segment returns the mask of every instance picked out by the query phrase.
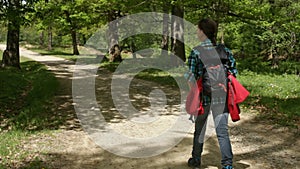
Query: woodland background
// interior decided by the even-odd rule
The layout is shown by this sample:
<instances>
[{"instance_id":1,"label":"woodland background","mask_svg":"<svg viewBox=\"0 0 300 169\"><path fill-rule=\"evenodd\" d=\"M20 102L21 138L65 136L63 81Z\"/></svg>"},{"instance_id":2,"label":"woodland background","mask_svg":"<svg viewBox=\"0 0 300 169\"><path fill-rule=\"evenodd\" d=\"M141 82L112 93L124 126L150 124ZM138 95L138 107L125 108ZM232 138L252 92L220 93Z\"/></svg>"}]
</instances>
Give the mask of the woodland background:
<instances>
[{"instance_id":1,"label":"woodland background","mask_svg":"<svg viewBox=\"0 0 300 169\"><path fill-rule=\"evenodd\" d=\"M46 48L50 50L54 47L72 47L74 56L79 54L78 45L84 45L88 38L100 28L112 21L121 17L141 12L160 12L182 17L186 20L196 25L199 19L206 17L214 18L218 23L219 31L218 41L224 43L233 50L236 58L241 58L249 63L247 69L252 70L263 70L269 66L275 69L281 73L299 74L300 45L299 40L300 34L299 30L300 24L300 2L296 0L220 0L216 1L208 0L168 0L164 1L156 0L43 0L0 0L0 41L7 41L7 51L10 51L10 59L3 58L3 65L12 65L19 66L18 43L25 44L31 44ZM120 42L118 40L118 35L112 33L111 38L111 43L118 44L124 49L134 52L144 48L153 47L160 48L170 51L185 60L189 52L179 40L185 35L179 33L177 39L171 39L167 36L150 35L146 34L132 37ZM169 35L179 30L177 21L172 18L165 18L162 34ZM258 67L257 63L263 62L267 61Z\"/></svg>"}]
</instances>

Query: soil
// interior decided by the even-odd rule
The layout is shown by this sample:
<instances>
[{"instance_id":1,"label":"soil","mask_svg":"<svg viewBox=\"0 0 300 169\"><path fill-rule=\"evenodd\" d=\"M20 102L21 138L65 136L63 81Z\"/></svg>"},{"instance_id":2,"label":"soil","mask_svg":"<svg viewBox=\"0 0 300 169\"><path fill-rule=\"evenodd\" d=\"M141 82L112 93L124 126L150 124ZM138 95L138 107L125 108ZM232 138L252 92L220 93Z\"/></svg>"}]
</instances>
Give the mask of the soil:
<instances>
[{"instance_id":1,"label":"soil","mask_svg":"<svg viewBox=\"0 0 300 169\"><path fill-rule=\"evenodd\" d=\"M83 129L75 113L72 95L72 74L74 66L73 62L50 56L43 56L25 49L21 47L21 55L40 62L48 66L49 70L56 74L61 86L53 104L54 110L58 114L64 114L67 118L66 122L50 134L37 134L23 141L20 147L30 152L30 154L27 161L20 162L20 166L25 165L29 166L29 163L36 163L35 158L47 168L68 169L171 169L188 169L187 160L190 156L192 147L193 130L190 131L186 137L175 146L169 150L156 156L145 158L132 158L122 157L109 152L97 145ZM268 169L283 168L296 169L300 168L300 148L299 130L277 126L261 119L257 119L258 112L254 111L241 113L241 120L237 122L232 122L229 118L229 128L234 156L234 165L235 169ZM111 72L103 68L98 71L97 80L99 80L96 87L97 91L97 102L101 103L102 108L107 111L105 120L109 123L121 126L124 122L124 118L118 117L111 98L110 93ZM221 157L216 136L212 136L206 141L202 158L202 168L211 169L215 169L220 168L220 161ZM134 84L143 84L143 91L145 88L152 90L150 82L136 79L132 82L131 97L133 100L137 100L134 106L141 110L150 106L146 95L140 99L134 97L136 93L141 93L140 89L134 87ZM177 96L176 90L166 89L167 96ZM176 99L174 99L174 104L176 104Z\"/></svg>"}]
</instances>

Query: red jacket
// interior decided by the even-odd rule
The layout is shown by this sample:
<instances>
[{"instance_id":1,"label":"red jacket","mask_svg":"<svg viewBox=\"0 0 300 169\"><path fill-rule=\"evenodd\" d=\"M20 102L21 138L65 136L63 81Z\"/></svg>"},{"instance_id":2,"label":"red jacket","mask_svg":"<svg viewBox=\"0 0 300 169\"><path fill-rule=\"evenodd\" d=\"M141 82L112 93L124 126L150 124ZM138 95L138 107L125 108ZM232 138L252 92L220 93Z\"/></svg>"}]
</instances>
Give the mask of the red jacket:
<instances>
[{"instance_id":1,"label":"red jacket","mask_svg":"<svg viewBox=\"0 0 300 169\"><path fill-rule=\"evenodd\" d=\"M233 122L240 120L240 115L239 117L240 110L238 106L238 104L243 102L248 96L250 94L237 80L234 76L230 74L228 77L228 96L227 100L228 104L228 108L232 121L235 121Z\"/></svg>"},{"instance_id":2,"label":"red jacket","mask_svg":"<svg viewBox=\"0 0 300 169\"><path fill-rule=\"evenodd\" d=\"M202 79L201 77L198 81L197 79L197 85L194 85L190 90L187 96L186 102L186 106L185 107L188 114L192 115L197 116L204 113L204 111L200 97L200 93L201 93L203 88L202 87Z\"/></svg>"},{"instance_id":3,"label":"red jacket","mask_svg":"<svg viewBox=\"0 0 300 169\"><path fill-rule=\"evenodd\" d=\"M238 104L242 102L247 98L250 93L240 84L234 76L230 74L229 76L228 74L228 93L227 98L228 110L230 114L232 121L236 121L240 120L240 115L239 117L240 110L238 106ZM186 110L188 114L196 116L203 114L204 112L200 96L200 94L202 91L202 78L198 80L197 81L197 85L196 85L189 91L186 102Z\"/></svg>"}]
</instances>

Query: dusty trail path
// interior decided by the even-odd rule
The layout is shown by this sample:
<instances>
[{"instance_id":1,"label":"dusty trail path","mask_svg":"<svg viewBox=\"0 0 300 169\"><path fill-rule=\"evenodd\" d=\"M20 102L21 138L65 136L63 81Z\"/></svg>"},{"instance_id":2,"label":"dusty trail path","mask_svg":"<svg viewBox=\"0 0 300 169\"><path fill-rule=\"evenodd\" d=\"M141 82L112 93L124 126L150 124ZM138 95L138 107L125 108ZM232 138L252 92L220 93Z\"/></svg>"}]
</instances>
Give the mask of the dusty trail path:
<instances>
[{"instance_id":1,"label":"dusty trail path","mask_svg":"<svg viewBox=\"0 0 300 169\"><path fill-rule=\"evenodd\" d=\"M42 163L45 164L45 168L70 169L174 169L188 169L186 162L190 155L192 144L193 130L178 144L168 151L157 156L146 158L126 158L115 155L107 151L96 145L82 129L74 111L72 96L72 74L74 66L73 62L68 61L51 56L43 56L25 49L21 48L21 55L40 62L46 65L57 77L61 85L58 94L55 99L54 107L56 112L66 115L68 119L65 124L60 129L48 135L44 134L40 135L38 134L29 139L24 141L20 146L32 153L33 156L38 156ZM296 169L300 168L300 141L299 132L282 127L276 127L256 118L256 112L241 113L241 121L234 123L230 122L230 132L234 155L234 163L235 169L272 169L281 168ZM100 69L96 78L97 100L107 113L107 121L112 124L122 126L124 120L116 115L110 95L110 85L112 73L105 69ZM220 154L216 137L214 135L206 141L202 161L202 168L211 169L215 169L219 168ZM147 88L151 91L151 83L136 79L133 82L132 93L141 93L140 88L133 84L143 84L143 89ZM143 109L143 105L147 105L147 96L140 98L135 98L137 108ZM174 96L178 95L173 89L165 89L167 95ZM6 47L0 44L0 50ZM25 163L34 163L34 161L26 161Z\"/></svg>"}]
</instances>

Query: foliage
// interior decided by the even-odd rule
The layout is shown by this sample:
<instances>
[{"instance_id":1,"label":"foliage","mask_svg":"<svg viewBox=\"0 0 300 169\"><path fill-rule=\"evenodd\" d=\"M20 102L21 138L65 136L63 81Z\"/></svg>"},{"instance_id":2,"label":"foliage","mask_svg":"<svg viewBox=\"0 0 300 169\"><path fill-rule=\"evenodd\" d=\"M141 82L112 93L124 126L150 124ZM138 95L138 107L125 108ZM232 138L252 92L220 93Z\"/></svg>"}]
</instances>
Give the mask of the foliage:
<instances>
[{"instance_id":1,"label":"foliage","mask_svg":"<svg viewBox=\"0 0 300 169\"><path fill-rule=\"evenodd\" d=\"M71 29L76 29L78 37L78 43L83 45L85 40L91 36L98 28L105 25L111 21L120 17L140 12L150 11L171 13L171 6L178 4L184 6L185 14L185 19L196 24L198 20L204 17L210 17L216 20L219 24L219 32L218 41L224 41L227 46L233 50L236 58L238 58L240 70L257 73L259 76L270 75L278 76L285 74L297 75L300 71L299 59L300 53L299 33L300 23L300 16L299 12L300 4L299 0L277 0L273 1L255 0L250 1L248 0L235 1L231 0L217 1L206 0L202 1L190 0L192 1L168 0L163 2L156 0L149 1L139 0L135 1L131 0L122 1L116 0L52 0L47 2L42 0L38 1L28 0L28 9L26 15L22 15L26 21L30 21L21 29L21 40L37 44L42 33L47 34L50 27L53 37L53 43L58 46L71 44L72 40L69 35ZM161 40L161 36L145 34L127 38L120 43L124 48L131 47L134 42L135 51L151 47L158 48ZM52 50L44 54L52 54L74 60L77 59L65 53L61 53L58 51ZM0 1L2 4L0 11L0 17L4 19L7 15L7 9L3 3L7 1ZM6 30L4 22L0 27L0 30ZM0 39L4 39L2 33ZM68 18L66 13L70 13ZM189 53L189 48L185 53ZM32 11L33 4L35 5L33 10Z\"/></svg>"},{"instance_id":2,"label":"foliage","mask_svg":"<svg viewBox=\"0 0 300 169\"><path fill-rule=\"evenodd\" d=\"M17 18L17 20L21 25L27 23L28 20L26 18L26 13L34 11L33 10L34 3L38 1L39 0L31 0L21 1L21 2L17 0L18 1L14 0L7 1L5 0L1 0L0 3L0 19L10 20L10 18ZM18 13L18 16L15 16L16 13Z\"/></svg>"},{"instance_id":3,"label":"foliage","mask_svg":"<svg viewBox=\"0 0 300 169\"><path fill-rule=\"evenodd\" d=\"M252 58L258 55L264 60L278 58L277 64L282 59L299 60L299 39L300 35L298 29L300 28L299 13L300 2L296 0L285 0L267 1L257 0L251 1L247 0L235 1L230 0L218 1L205 0L200 2L195 0L189 1L168 0L164 2L156 0L150 1L146 1L140 0L136 1L128 0L124 1L112 0L70 0L66 1L58 0L52 0L47 2L43 0L35 1L27 1L28 11L24 17L25 21L29 21L23 29L21 39L33 43L37 43L44 32L44 40L47 41L47 33L50 27L53 35L53 44L58 46L71 44L70 29L77 29L78 38L78 43L83 45L88 38L100 27L111 21L109 18L111 16L115 19L124 16L140 12L152 11L159 12L171 12L171 5L179 3L185 7L185 19L196 24L199 19L205 17L211 17L219 22L219 41L224 40L227 46L235 50L237 55ZM144 49L150 45L144 44L141 38L135 38L134 40L136 49ZM154 38L150 38L146 43L159 44L161 40ZM0 11L2 17L6 16L6 8L2 7ZM32 4L35 4L34 11L32 9ZM69 19L65 16L69 12ZM5 24L0 27L4 29ZM35 27L34 29L27 27Z\"/></svg>"},{"instance_id":4,"label":"foliage","mask_svg":"<svg viewBox=\"0 0 300 169\"><path fill-rule=\"evenodd\" d=\"M152 48L158 49L160 44L161 36L157 35L149 34L141 34L133 36L132 36L121 41L121 45L122 45L124 50L125 49L133 50L133 52L145 49ZM133 48L135 49L132 49Z\"/></svg>"},{"instance_id":5,"label":"foliage","mask_svg":"<svg viewBox=\"0 0 300 169\"><path fill-rule=\"evenodd\" d=\"M276 75L288 74L299 75L300 71L300 63L296 61L289 60L280 62L278 66L279 67L271 67L271 61L262 61L262 58L260 57L256 57L258 58L243 58L245 59L238 58L238 68L241 70L247 70L260 74L278 74Z\"/></svg>"},{"instance_id":6,"label":"foliage","mask_svg":"<svg viewBox=\"0 0 300 169\"><path fill-rule=\"evenodd\" d=\"M287 58L297 59L300 47L298 38L300 36L299 31L295 31L299 28L299 10L300 2L296 0L291 0L287 1L283 0L277 0L272 3L269 1L256 0L252 1L247 0L235 1L228 0L222 1L213 1L208 0L200 2L192 1L186 4L187 19L195 23L201 18L206 17L211 17L218 21L220 27L219 32L223 37L224 42L230 47L245 54L249 57L253 57L253 54L263 55L264 61L271 54L276 54L279 56L283 56ZM197 4L197 8L193 7Z\"/></svg>"},{"instance_id":7,"label":"foliage","mask_svg":"<svg viewBox=\"0 0 300 169\"><path fill-rule=\"evenodd\" d=\"M1 25L3 26L1 26L0 27L0 42L2 42L6 41L7 30L8 29L2 25L4 25L5 25L3 21L0 21L0 25Z\"/></svg>"}]
</instances>

